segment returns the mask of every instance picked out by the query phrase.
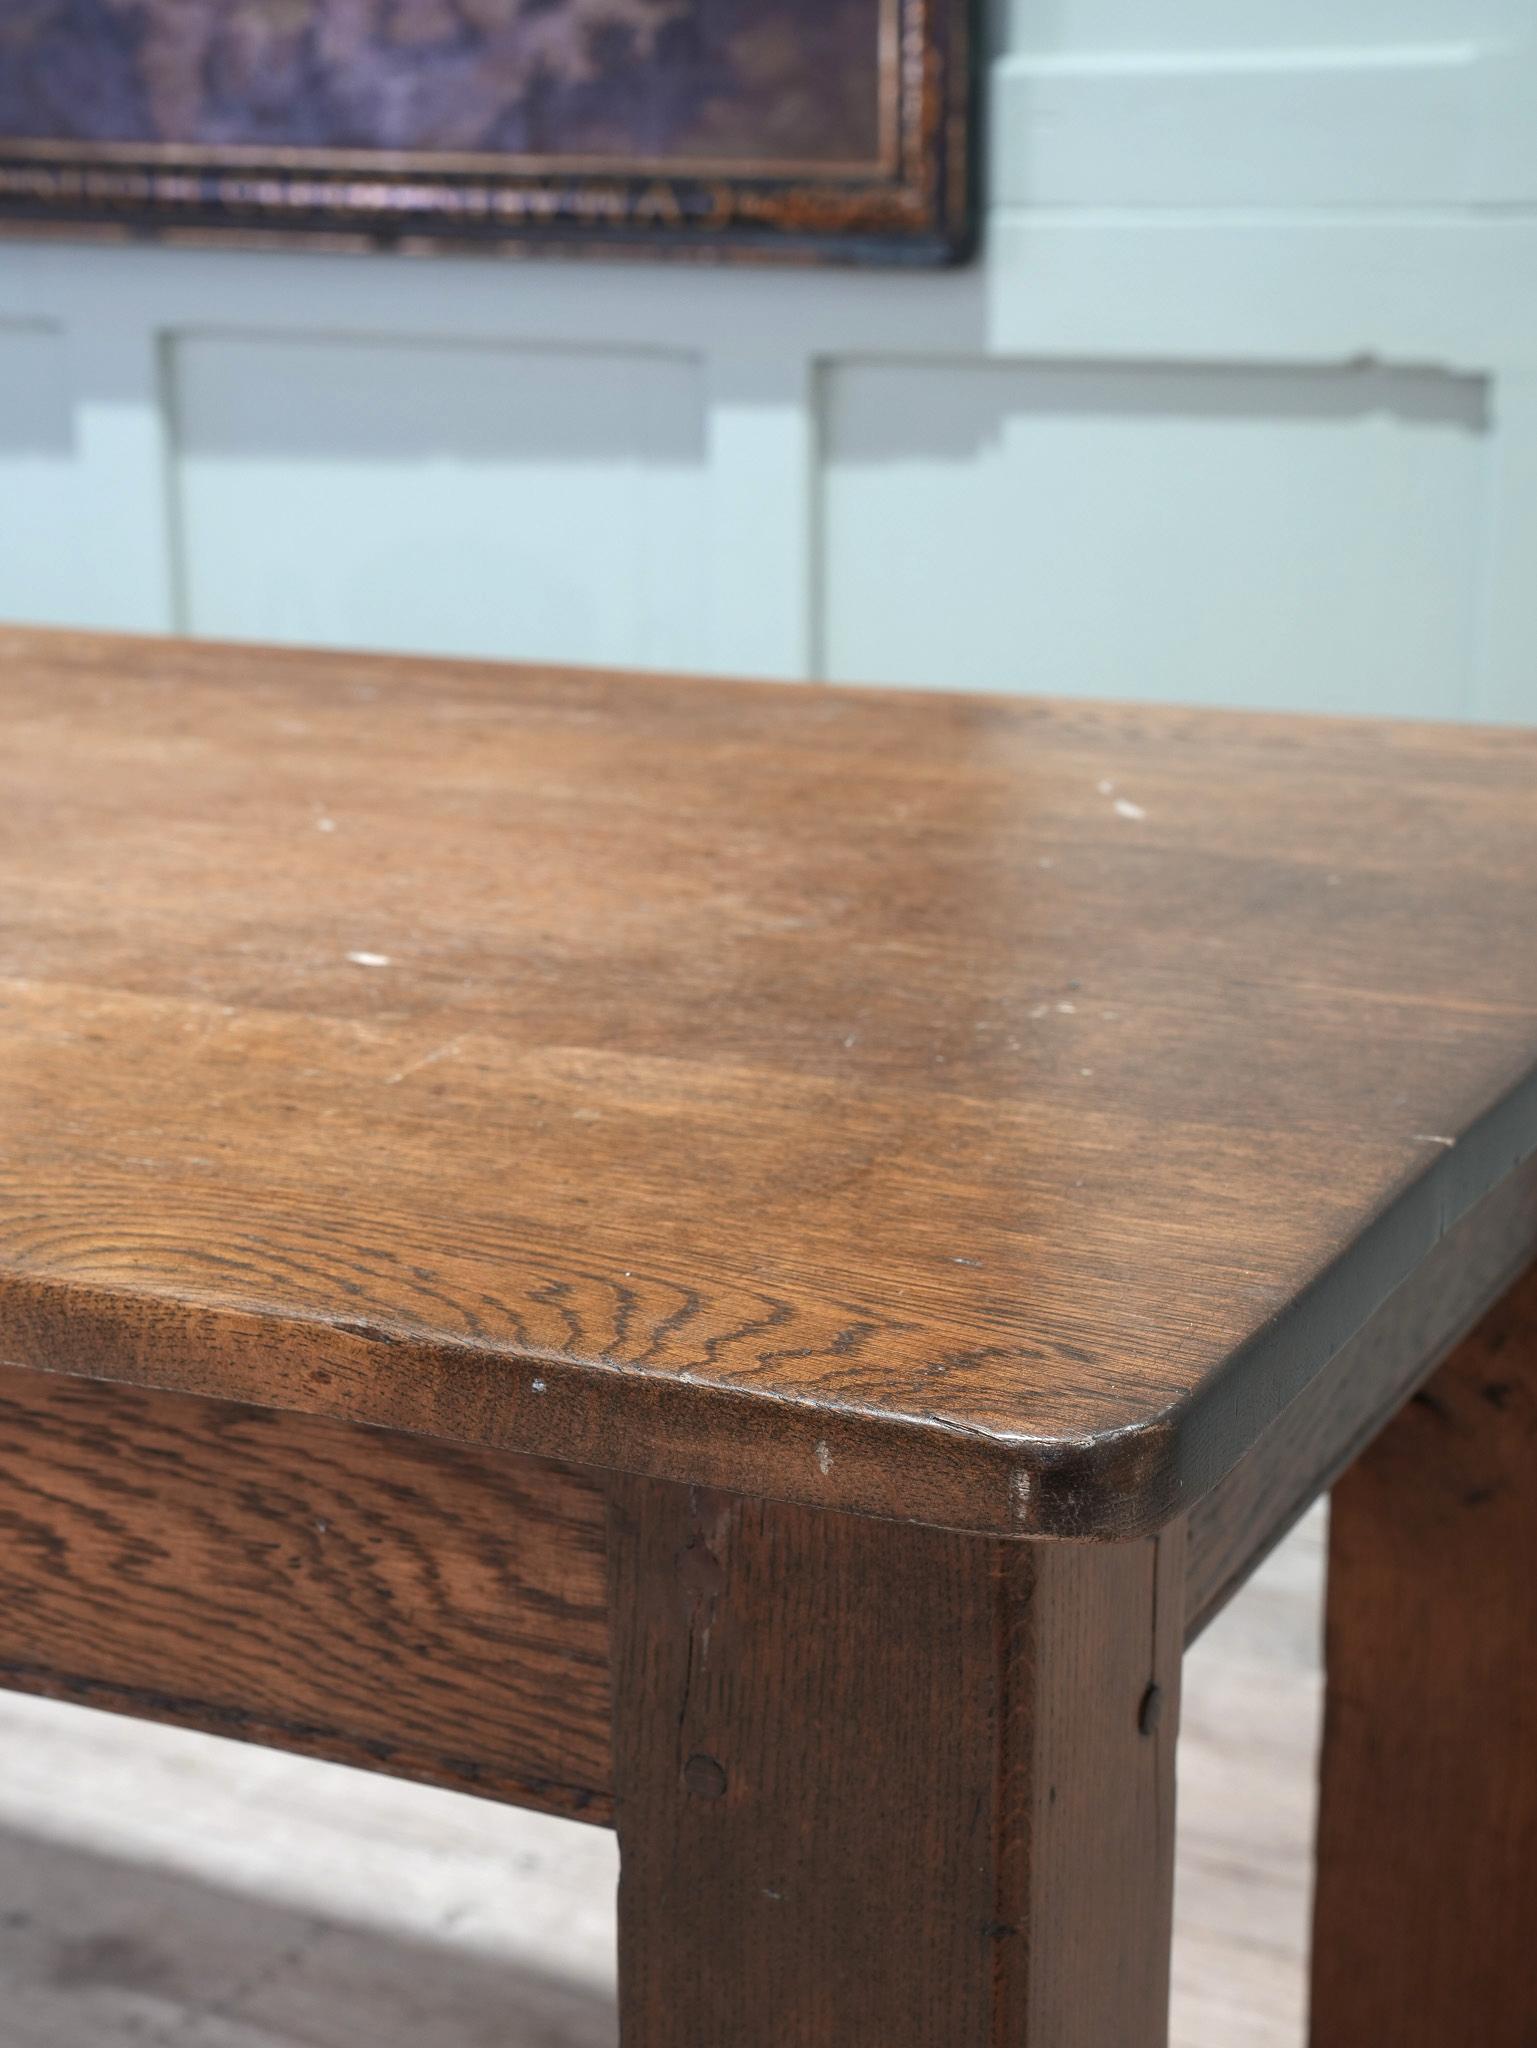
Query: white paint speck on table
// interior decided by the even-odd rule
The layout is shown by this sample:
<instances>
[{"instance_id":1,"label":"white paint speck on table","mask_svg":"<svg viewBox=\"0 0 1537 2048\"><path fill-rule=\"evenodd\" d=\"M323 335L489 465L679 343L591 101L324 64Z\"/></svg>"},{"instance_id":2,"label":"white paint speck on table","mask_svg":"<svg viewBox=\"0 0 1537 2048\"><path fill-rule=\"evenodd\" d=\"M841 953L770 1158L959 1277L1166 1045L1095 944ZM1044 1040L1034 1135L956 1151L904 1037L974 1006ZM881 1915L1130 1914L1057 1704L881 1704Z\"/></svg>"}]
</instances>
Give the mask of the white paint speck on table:
<instances>
[{"instance_id":1,"label":"white paint speck on table","mask_svg":"<svg viewBox=\"0 0 1537 2048\"><path fill-rule=\"evenodd\" d=\"M0 1693L0 2048L478 2048L613 2048L615 1842L609 1833L345 1769L72 1707ZM1321 1695L1322 1515L1311 1516L1198 1644L1188 1664L1182 1740L1173 2048L1301 2048L1314 1768Z\"/></svg>"}]
</instances>

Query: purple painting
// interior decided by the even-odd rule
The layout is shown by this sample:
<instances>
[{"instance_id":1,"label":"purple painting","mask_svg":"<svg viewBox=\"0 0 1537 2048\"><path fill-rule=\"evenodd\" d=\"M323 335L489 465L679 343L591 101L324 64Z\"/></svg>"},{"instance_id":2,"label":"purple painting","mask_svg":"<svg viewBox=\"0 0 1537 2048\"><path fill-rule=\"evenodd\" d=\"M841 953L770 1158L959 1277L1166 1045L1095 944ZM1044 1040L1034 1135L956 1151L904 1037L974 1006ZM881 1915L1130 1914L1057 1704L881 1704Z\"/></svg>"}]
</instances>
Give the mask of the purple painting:
<instances>
[{"instance_id":1,"label":"purple painting","mask_svg":"<svg viewBox=\"0 0 1537 2048\"><path fill-rule=\"evenodd\" d=\"M234 232L252 225L419 243L598 238L834 253L955 256L969 217L963 0L0 0L0 215Z\"/></svg>"}]
</instances>

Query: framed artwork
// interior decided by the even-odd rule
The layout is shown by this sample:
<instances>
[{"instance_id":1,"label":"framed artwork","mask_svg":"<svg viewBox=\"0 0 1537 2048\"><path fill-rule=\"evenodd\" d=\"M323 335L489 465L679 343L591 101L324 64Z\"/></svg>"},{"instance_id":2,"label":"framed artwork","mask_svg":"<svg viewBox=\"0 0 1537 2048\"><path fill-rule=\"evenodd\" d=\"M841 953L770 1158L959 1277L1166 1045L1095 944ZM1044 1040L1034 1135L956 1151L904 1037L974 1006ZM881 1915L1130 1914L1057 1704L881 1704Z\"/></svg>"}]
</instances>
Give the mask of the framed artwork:
<instances>
[{"instance_id":1,"label":"framed artwork","mask_svg":"<svg viewBox=\"0 0 1537 2048\"><path fill-rule=\"evenodd\" d=\"M194 238L575 252L832 258L901 263L954 262L969 253L973 220L969 0L0 0L0 225Z\"/></svg>"}]
</instances>

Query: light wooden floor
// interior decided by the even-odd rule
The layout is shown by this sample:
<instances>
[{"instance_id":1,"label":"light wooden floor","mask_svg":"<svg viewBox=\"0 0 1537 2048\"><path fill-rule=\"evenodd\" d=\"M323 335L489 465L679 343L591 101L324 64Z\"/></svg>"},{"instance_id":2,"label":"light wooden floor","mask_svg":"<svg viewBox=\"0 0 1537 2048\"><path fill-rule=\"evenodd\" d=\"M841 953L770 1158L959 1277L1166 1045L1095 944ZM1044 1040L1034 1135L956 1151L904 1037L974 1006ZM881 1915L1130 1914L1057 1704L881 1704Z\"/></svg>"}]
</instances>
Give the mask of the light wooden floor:
<instances>
[{"instance_id":1,"label":"light wooden floor","mask_svg":"<svg viewBox=\"0 0 1537 2048\"><path fill-rule=\"evenodd\" d=\"M0 1695L0 2048L611 2048L614 1849L609 1834L302 1760L35 1701ZM1319 1677L1318 1653L1322 1522L1312 1516L1198 1645L1188 1665L1183 1745L1174 2048L1299 2048Z\"/></svg>"}]
</instances>

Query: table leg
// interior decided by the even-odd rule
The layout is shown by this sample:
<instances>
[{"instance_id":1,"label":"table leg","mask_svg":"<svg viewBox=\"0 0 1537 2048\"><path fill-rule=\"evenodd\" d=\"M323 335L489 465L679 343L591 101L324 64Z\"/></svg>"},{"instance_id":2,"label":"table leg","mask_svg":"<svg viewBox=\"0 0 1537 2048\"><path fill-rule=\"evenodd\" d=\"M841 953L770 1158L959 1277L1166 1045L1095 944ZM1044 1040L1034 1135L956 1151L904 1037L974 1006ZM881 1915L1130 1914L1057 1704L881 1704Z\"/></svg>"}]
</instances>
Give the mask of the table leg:
<instances>
[{"instance_id":1,"label":"table leg","mask_svg":"<svg viewBox=\"0 0 1537 2048\"><path fill-rule=\"evenodd\" d=\"M1430 2048L1456 2042L1483 2048L1532 2048L1537 2041L1537 1268L1498 1305L1339 1483L1333 1497L1327 1639L1327 1691L1314 1940L1313 2048Z\"/></svg>"},{"instance_id":2,"label":"table leg","mask_svg":"<svg viewBox=\"0 0 1537 2048\"><path fill-rule=\"evenodd\" d=\"M621 1842L620 1973L623 2048L1158 2048L1166 2041L1174 1822L1174 1760L1183 1626L1182 1527L1153 1542L1104 1546L1015 1544L640 1481L619 1480L611 1504L617 1822Z\"/></svg>"}]
</instances>

